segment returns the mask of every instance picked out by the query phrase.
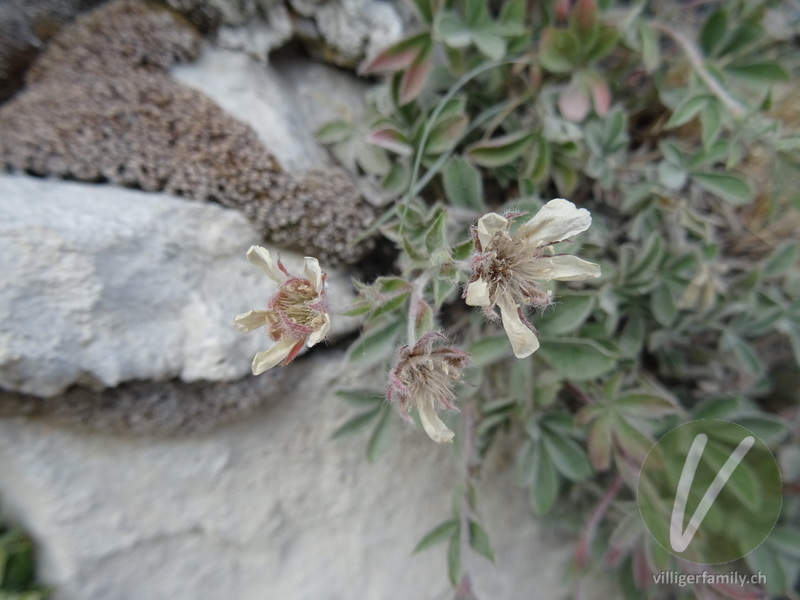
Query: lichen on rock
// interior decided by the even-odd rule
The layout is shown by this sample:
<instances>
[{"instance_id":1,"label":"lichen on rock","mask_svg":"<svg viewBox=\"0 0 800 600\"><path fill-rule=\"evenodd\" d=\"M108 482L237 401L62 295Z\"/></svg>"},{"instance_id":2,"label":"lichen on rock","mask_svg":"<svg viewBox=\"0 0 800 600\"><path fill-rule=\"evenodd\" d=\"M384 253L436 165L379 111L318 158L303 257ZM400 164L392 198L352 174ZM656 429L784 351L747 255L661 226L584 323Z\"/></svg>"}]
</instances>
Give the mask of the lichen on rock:
<instances>
[{"instance_id":1,"label":"lichen on rock","mask_svg":"<svg viewBox=\"0 0 800 600\"><path fill-rule=\"evenodd\" d=\"M193 199L217 202L241 210L254 220L265 237L288 248L311 253L328 262L356 262L368 248L364 245L354 247L349 243L360 233L373 214L348 177L339 171L297 176L284 172L250 127L229 116L204 95L173 80L165 71L173 63L193 59L199 51L199 36L183 18L162 7L152 7L133 0L117 0L88 13L60 32L26 75L27 88L0 108L0 167L36 174L93 182L106 182L153 191L163 191Z\"/></svg>"}]
</instances>

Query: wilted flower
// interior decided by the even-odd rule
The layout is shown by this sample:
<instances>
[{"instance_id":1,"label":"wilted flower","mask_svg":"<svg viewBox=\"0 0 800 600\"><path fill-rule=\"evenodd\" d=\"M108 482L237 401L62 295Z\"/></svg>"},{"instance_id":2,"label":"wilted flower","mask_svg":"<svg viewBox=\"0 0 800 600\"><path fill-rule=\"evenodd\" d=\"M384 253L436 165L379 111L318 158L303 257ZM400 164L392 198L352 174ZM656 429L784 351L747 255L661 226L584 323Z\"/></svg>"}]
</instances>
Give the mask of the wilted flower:
<instances>
[{"instance_id":1,"label":"wilted flower","mask_svg":"<svg viewBox=\"0 0 800 600\"><path fill-rule=\"evenodd\" d=\"M550 296L538 283L550 280L576 281L600 277L600 267L571 255L552 253L552 245L584 231L592 224L589 212L564 199L554 199L541 208L537 214L519 228L512 237L509 232L513 219L520 214L499 215L495 213L484 215L472 231L477 252L471 259L473 275L464 292L467 305L482 306L489 317L496 318L494 307L499 306L503 324L516 357L523 358L538 350L539 343L532 326L523 316L521 305L546 306L550 303Z\"/></svg>"},{"instance_id":2,"label":"wilted flower","mask_svg":"<svg viewBox=\"0 0 800 600\"><path fill-rule=\"evenodd\" d=\"M437 413L437 408L457 410L453 405L455 398L453 386L461 377L462 370L469 363L469 354L452 347L441 346L439 342L448 341L446 337L438 333L427 333L411 348L405 346L400 349L397 362L390 372L387 393L387 400L396 405L402 416L410 421L408 410L416 406L422 424L429 437L438 443L452 442L454 433L442 422Z\"/></svg>"},{"instance_id":3,"label":"wilted flower","mask_svg":"<svg viewBox=\"0 0 800 600\"><path fill-rule=\"evenodd\" d=\"M324 339L330 327L330 322L324 288L326 274L321 271L318 260L312 257L305 257L304 268L304 277L292 276L278 259L274 264L268 250L259 246L251 246L246 257L279 285L279 291L269 300L267 310L253 311L238 315L234 320L234 326L243 333L248 333L262 326L266 326L270 337L277 343L268 350L257 353L252 364L253 375L258 375L270 369L283 361L283 365L290 363L300 351L305 342L310 348Z\"/></svg>"}]
</instances>

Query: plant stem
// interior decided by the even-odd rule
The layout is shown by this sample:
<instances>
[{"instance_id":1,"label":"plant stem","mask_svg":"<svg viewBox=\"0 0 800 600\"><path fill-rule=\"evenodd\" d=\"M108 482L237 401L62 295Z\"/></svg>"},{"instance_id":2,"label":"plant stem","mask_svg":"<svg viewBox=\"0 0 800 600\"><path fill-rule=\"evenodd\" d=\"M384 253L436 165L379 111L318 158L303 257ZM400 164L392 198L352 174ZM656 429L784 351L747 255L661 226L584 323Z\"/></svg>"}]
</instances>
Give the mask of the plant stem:
<instances>
[{"instance_id":1,"label":"plant stem","mask_svg":"<svg viewBox=\"0 0 800 600\"><path fill-rule=\"evenodd\" d=\"M430 277L428 272L423 273L411 283L412 287L412 291L410 295L409 302L407 330L407 343L410 348L416 343L416 323L418 315L417 310L419 301L421 300L424 289Z\"/></svg>"},{"instance_id":2,"label":"plant stem","mask_svg":"<svg viewBox=\"0 0 800 600\"><path fill-rule=\"evenodd\" d=\"M460 536L460 546L459 551L462 570L465 570L466 560L470 551L470 489L472 484L473 472L472 457L474 449L475 419L473 403L468 400L462 405L463 439L462 447L463 457L463 490L459 514Z\"/></svg>"},{"instance_id":3,"label":"plant stem","mask_svg":"<svg viewBox=\"0 0 800 600\"><path fill-rule=\"evenodd\" d=\"M618 494L622 487L623 481L622 477L618 475L614 480L590 516L576 549L576 561L581 568L585 565L588 558L589 547L596 532L598 525L607 511L611 503Z\"/></svg>"},{"instance_id":4,"label":"plant stem","mask_svg":"<svg viewBox=\"0 0 800 600\"><path fill-rule=\"evenodd\" d=\"M703 57L700 52L690 39L681 32L666 24L656 21L651 21L650 25L668 35L680 46L698 75L708 88L728 110L735 119L740 120L746 116L746 108L723 87L711 74L707 68Z\"/></svg>"}]
</instances>

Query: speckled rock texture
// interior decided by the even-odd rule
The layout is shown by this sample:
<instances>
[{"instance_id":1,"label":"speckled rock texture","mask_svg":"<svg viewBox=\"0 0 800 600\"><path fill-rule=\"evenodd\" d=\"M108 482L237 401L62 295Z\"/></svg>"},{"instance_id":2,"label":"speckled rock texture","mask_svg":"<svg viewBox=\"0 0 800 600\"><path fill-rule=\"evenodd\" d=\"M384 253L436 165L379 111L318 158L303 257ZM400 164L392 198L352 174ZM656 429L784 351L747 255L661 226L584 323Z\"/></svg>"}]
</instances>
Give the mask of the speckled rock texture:
<instances>
[{"instance_id":1,"label":"speckled rock texture","mask_svg":"<svg viewBox=\"0 0 800 600\"><path fill-rule=\"evenodd\" d=\"M0 101L5 100L22 87L24 72L33 59L37 56L48 40L77 15L101 2L103 0L1 0L0 5Z\"/></svg>"},{"instance_id":2,"label":"speckled rock texture","mask_svg":"<svg viewBox=\"0 0 800 600\"><path fill-rule=\"evenodd\" d=\"M448 600L454 597L447 576L445 544L412 556L412 549L427 531L452 516L453 488L459 484L460 470L451 448L432 443L423 432L398 419L392 420L388 450L371 465L364 458L366 435L331 441L331 433L352 415L352 409L332 395L337 386L369 386L379 383L363 376L342 380L340 352L304 356L287 370L294 381L283 398L244 420L205 435L171 439L98 435L28 419L0 419L0 492L4 509L31 533L38 545L41 575L56 590L52 600ZM567 596L562 576L573 545L568 536L545 531L531 516L526 494L517 488L501 453L492 453L478 487L477 516L491 538L497 564L474 555L469 560L477 597L486 600L556 599Z\"/></svg>"},{"instance_id":3,"label":"speckled rock texture","mask_svg":"<svg viewBox=\"0 0 800 600\"><path fill-rule=\"evenodd\" d=\"M0 286L0 387L8 391L43 397L57 396L75 384L101 391L129 381L236 381L249 375L253 356L273 343L262 329L245 336L231 326L234 315L262 307L275 291L274 283L244 258L249 245L261 243L259 234L241 213L214 204L192 202L168 196L108 186L0 175L0 265L4 265ZM321 264L328 274L327 289L332 311L340 311L354 299L350 279L344 271ZM340 316L332 320L331 340L358 327L356 320ZM300 272L303 256L283 251L280 256L291 272ZM218 401L197 398L194 402L219 402L221 408L210 407L211 413L224 411L231 403L221 390ZM152 401L145 399L139 418L145 418ZM5 398L24 409L24 398ZM245 408L255 403L243 397Z\"/></svg>"},{"instance_id":4,"label":"speckled rock texture","mask_svg":"<svg viewBox=\"0 0 800 600\"><path fill-rule=\"evenodd\" d=\"M264 236L286 248L312 254L327 262L354 262L368 250L368 245L352 246L351 242L374 216L349 178L340 170L297 176L285 173L251 128L229 116L204 95L173 80L163 71L175 62L196 57L200 42L196 32L167 8L155 8L130 0L118 0L92 11L59 33L28 73L26 89L0 108L0 166L25 172L95 182L106 182L215 202L238 209L253 219Z\"/></svg>"}]
</instances>

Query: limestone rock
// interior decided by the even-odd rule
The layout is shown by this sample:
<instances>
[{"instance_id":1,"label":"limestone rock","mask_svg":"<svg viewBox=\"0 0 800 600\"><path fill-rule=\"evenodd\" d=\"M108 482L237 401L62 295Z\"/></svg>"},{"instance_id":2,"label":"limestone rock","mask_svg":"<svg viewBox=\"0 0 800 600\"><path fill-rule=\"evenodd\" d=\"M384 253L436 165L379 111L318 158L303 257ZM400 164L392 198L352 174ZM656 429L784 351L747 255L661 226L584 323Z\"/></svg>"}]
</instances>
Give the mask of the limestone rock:
<instances>
[{"instance_id":1,"label":"limestone rock","mask_svg":"<svg viewBox=\"0 0 800 600\"><path fill-rule=\"evenodd\" d=\"M461 473L451 448L436 445L393 414L388 451L371 465L364 458L365 435L332 442L331 433L353 413L331 393L341 381L341 354L329 353L301 358L287 370L297 383L282 400L249 419L207 435L178 439L134 438L86 434L35 420L0 420L0 492L4 508L34 536L39 548L41 574L55 589L54 600L101 600L133 598L274 600L436 600L453 597L447 577L444 545L414 556L410 552L426 532L451 516L452 493ZM478 488L478 515L494 546L497 566L477 557L470 564L478 599L562 598L562 572L570 553L569 541L544 532L530 515L526 495L514 486L512 474L491 468ZM368 387L374 381L360 377L354 384Z\"/></svg>"},{"instance_id":2,"label":"limestone rock","mask_svg":"<svg viewBox=\"0 0 800 600\"><path fill-rule=\"evenodd\" d=\"M210 8L218 18L219 28L216 42L222 47L243 51L265 61L271 51L282 46L287 40L294 38L302 40L311 52L334 64L351 67L402 37L403 19L393 2L378 0L214 0L162 0L195 22L204 23Z\"/></svg>"},{"instance_id":3,"label":"limestone rock","mask_svg":"<svg viewBox=\"0 0 800 600\"><path fill-rule=\"evenodd\" d=\"M337 119L356 120L363 108L367 85L351 73L298 56L281 56L266 65L259 64L244 53L220 49L206 44L197 62L173 65L169 74L186 86L196 89L212 100L228 114L251 127L265 147L269 148L280 164L290 171L305 171L333 165L328 153L316 140L314 134L326 122Z\"/></svg>"},{"instance_id":4,"label":"limestone rock","mask_svg":"<svg viewBox=\"0 0 800 600\"><path fill-rule=\"evenodd\" d=\"M271 281L244 259L248 246L262 243L259 234L241 213L212 204L194 203L168 196L105 186L49 181L17 176L0 176L0 263L4 266L0 285L0 387L38 396L54 396L74 384L102 388L133 380L233 381L248 374L253 355L271 343L261 330L245 337L230 325L236 314L261 307L274 290ZM348 276L322 263L328 274L329 294L334 310L340 309L353 298ZM354 327L354 319L333 318L332 338ZM301 268L302 256L283 251L282 257L289 270Z\"/></svg>"},{"instance_id":5,"label":"limestone rock","mask_svg":"<svg viewBox=\"0 0 800 600\"><path fill-rule=\"evenodd\" d=\"M198 36L165 7L152 8L134 0L117 0L88 13L58 34L27 75L28 87L0 108L0 167L37 174L124 185L216 202L238 209L254 219L265 236L287 248L316 255L324 261L355 262L369 250L369 244L351 245L372 218L373 210L363 201L355 185L339 170L309 178L286 174L249 126L230 117L204 95L173 80L163 71L173 62L191 58L197 53Z\"/></svg>"}]
</instances>

